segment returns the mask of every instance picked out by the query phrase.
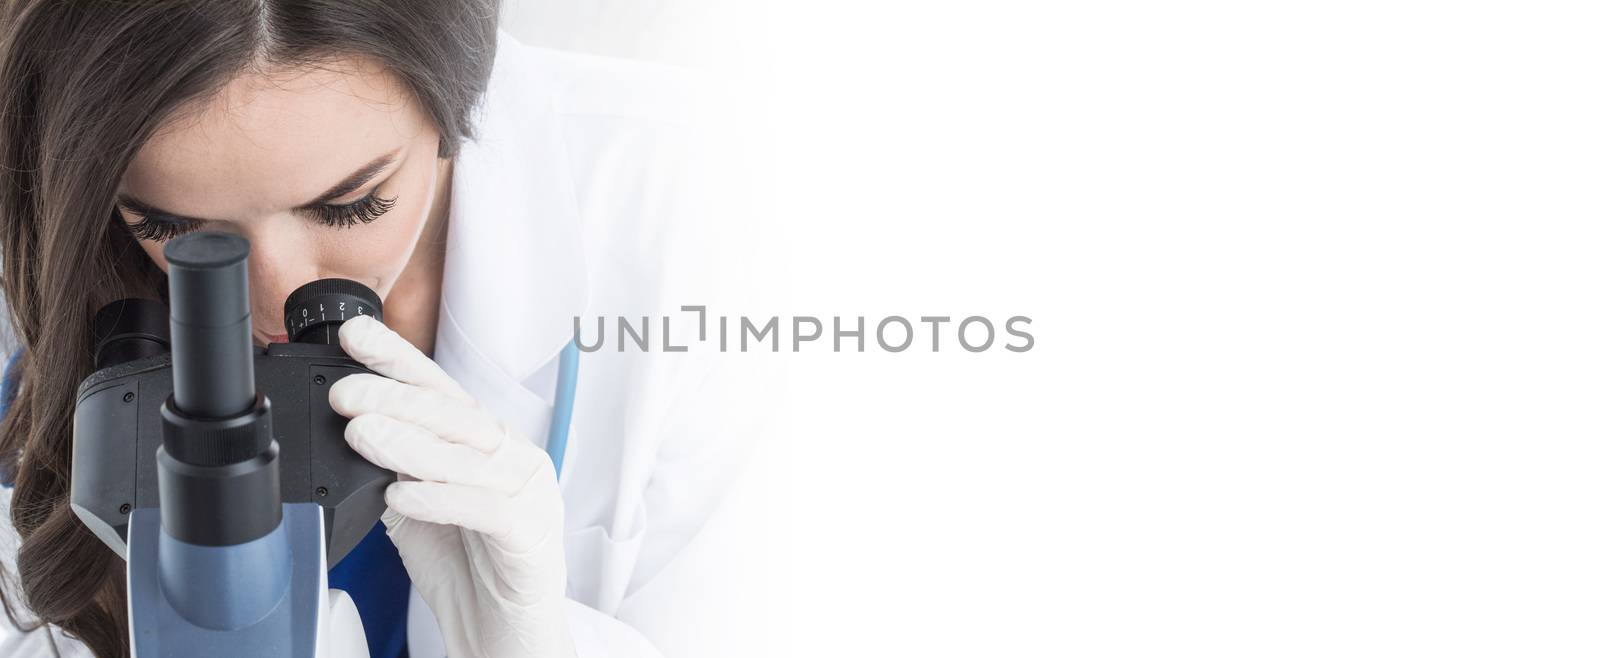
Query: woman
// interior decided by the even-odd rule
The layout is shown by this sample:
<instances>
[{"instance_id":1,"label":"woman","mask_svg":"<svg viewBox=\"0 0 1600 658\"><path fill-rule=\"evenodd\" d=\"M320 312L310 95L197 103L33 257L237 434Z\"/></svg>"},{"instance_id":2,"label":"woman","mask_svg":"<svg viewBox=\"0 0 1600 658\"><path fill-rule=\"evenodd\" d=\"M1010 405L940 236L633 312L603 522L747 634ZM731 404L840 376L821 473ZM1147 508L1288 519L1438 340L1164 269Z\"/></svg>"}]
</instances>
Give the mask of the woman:
<instances>
[{"instance_id":1,"label":"woman","mask_svg":"<svg viewBox=\"0 0 1600 658\"><path fill-rule=\"evenodd\" d=\"M51 645L61 655L128 655L123 562L86 530L68 507L74 387L90 372L88 319L103 304L122 297L157 297L164 280L163 243L199 228L240 233L251 240L251 302L257 342L282 341L282 301L298 285L326 276L361 280L384 297L386 323L351 323L340 334L347 351L381 375L343 379L329 400L352 421L345 437L363 455L406 476L387 492L384 520L330 575L330 584L354 597L372 656L462 656L655 655L641 628L662 628L662 604L635 601L639 590L670 567L719 499L728 450L713 447L696 394L709 379L696 361L599 353L586 356L561 488L543 451L556 359L579 314L655 312L671 217L685 207L672 157L685 83L666 70L531 49L497 33L495 0L198 0L153 3L29 0L6 5L0 59L0 243L4 258L3 287L20 350L8 374L16 395L0 425L0 452L14 528L0 528L0 554L11 567L1 586L11 625L0 619L0 653L16 656Z\"/></svg>"}]
</instances>

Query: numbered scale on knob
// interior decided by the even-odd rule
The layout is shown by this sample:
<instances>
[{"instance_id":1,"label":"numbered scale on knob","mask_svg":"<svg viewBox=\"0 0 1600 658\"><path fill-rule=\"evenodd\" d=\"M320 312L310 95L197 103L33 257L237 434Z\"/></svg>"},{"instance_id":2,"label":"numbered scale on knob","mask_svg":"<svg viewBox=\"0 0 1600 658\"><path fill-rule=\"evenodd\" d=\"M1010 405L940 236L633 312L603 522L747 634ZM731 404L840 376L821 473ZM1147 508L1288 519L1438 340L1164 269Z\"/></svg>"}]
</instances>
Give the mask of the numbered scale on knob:
<instances>
[{"instance_id":1,"label":"numbered scale on knob","mask_svg":"<svg viewBox=\"0 0 1600 658\"><path fill-rule=\"evenodd\" d=\"M337 329L345 321L361 315L366 315L382 321L382 304L376 293L362 284L346 279L321 279L302 286L289 295L285 305L285 330L291 342L337 345Z\"/></svg>"}]
</instances>

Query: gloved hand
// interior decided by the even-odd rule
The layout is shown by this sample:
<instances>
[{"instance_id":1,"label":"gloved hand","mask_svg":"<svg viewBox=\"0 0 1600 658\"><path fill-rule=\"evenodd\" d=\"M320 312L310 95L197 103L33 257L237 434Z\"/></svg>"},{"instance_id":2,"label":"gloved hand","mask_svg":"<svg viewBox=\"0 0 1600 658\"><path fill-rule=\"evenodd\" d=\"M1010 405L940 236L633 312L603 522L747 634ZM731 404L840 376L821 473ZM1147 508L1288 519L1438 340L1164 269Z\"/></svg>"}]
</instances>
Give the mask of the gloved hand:
<instances>
[{"instance_id":1,"label":"gloved hand","mask_svg":"<svg viewBox=\"0 0 1600 658\"><path fill-rule=\"evenodd\" d=\"M491 415L435 363L400 336L372 318L362 316L345 322L339 331L340 344L349 355L382 376L361 373L342 378L329 389L331 408L351 419L345 434L347 442L368 461L401 474L384 495L388 507L381 519L418 591L437 617L450 658L540 658L573 656L574 650L564 611L565 567L562 543L563 508L552 462L544 452Z\"/></svg>"}]
</instances>

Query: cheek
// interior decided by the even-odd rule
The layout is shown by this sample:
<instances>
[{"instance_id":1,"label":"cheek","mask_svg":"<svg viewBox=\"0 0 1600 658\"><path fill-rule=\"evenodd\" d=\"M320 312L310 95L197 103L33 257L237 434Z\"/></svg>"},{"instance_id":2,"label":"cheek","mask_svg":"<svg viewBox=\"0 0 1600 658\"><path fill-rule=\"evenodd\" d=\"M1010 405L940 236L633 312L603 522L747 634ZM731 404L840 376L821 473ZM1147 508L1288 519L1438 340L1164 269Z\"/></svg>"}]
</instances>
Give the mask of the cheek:
<instances>
[{"instance_id":1,"label":"cheek","mask_svg":"<svg viewBox=\"0 0 1600 658\"><path fill-rule=\"evenodd\" d=\"M429 209L426 203L399 204L371 224L345 230L338 241L340 252L334 259L338 264L332 268L355 280L378 282L374 292L385 298L404 269L416 244Z\"/></svg>"},{"instance_id":2,"label":"cheek","mask_svg":"<svg viewBox=\"0 0 1600 658\"><path fill-rule=\"evenodd\" d=\"M141 248L154 263L159 267L161 271L166 272L168 266L164 256L164 249L165 243L139 240L138 243Z\"/></svg>"}]
</instances>

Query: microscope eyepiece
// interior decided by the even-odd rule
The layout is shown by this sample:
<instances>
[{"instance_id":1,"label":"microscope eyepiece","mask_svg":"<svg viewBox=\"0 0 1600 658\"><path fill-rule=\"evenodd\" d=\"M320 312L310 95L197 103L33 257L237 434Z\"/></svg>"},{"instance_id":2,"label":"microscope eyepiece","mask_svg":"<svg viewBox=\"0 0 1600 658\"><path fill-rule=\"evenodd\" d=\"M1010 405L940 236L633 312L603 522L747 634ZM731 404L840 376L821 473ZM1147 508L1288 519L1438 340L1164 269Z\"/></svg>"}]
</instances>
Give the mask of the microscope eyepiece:
<instances>
[{"instance_id":1,"label":"microscope eyepiece","mask_svg":"<svg viewBox=\"0 0 1600 658\"><path fill-rule=\"evenodd\" d=\"M167 353L170 349L170 321L167 307L158 301L146 299L129 298L116 301L101 308L96 314L92 325L95 348L95 370L101 369Z\"/></svg>"},{"instance_id":2,"label":"microscope eyepiece","mask_svg":"<svg viewBox=\"0 0 1600 658\"><path fill-rule=\"evenodd\" d=\"M172 240L166 247L170 312L172 393L161 409L163 441L156 455L163 535L194 546L233 546L265 537L280 525L282 514L277 445L273 437L270 401L256 390L248 279L249 242L241 236L216 232L196 232Z\"/></svg>"},{"instance_id":3,"label":"microscope eyepiece","mask_svg":"<svg viewBox=\"0 0 1600 658\"><path fill-rule=\"evenodd\" d=\"M248 281L249 242L241 236L217 232L195 232L170 241L164 251L168 264L174 390L173 401L179 411L197 418L228 418L250 411L256 404Z\"/></svg>"}]
</instances>

